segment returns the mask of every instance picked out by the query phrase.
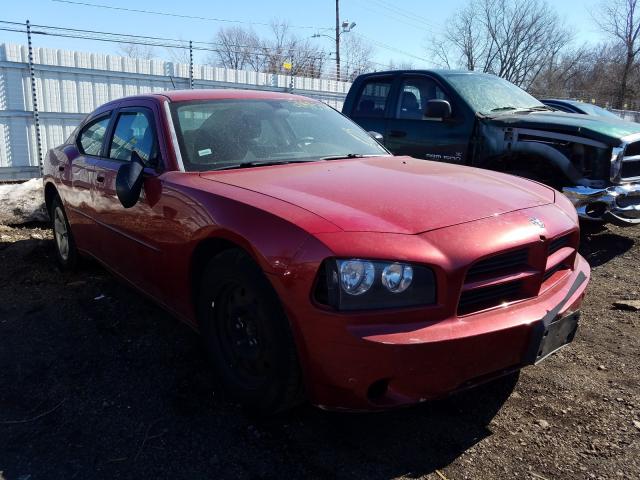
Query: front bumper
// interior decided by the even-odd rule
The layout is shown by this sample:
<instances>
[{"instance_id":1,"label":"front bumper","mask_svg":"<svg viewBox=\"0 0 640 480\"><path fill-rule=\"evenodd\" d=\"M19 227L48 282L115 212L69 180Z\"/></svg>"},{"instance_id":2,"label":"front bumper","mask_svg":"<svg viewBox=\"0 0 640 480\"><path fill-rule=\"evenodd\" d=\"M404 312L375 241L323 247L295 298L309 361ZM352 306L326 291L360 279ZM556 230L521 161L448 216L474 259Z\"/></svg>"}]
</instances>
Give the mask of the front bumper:
<instances>
[{"instance_id":1,"label":"front bumper","mask_svg":"<svg viewBox=\"0 0 640 480\"><path fill-rule=\"evenodd\" d=\"M580 218L587 220L603 221L620 226L629 226L640 225L640 183L634 182L597 189L582 186L568 187L563 188L563 192L574 204Z\"/></svg>"},{"instance_id":2,"label":"front bumper","mask_svg":"<svg viewBox=\"0 0 640 480\"><path fill-rule=\"evenodd\" d=\"M404 323L393 317L385 324L345 324L344 328L334 329L322 339L321 345L308 352L314 377L309 393L311 401L322 408L371 411L414 404L426 400L439 398L538 362L550 352L541 348L543 338L551 331L550 325L558 319L570 316L579 310L589 278L589 265L578 254L574 270L552 288L537 297L464 317L455 316L436 322ZM329 325L331 320L318 318L318 322ZM571 341L573 332L564 340Z\"/></svg>"}]
</instances>

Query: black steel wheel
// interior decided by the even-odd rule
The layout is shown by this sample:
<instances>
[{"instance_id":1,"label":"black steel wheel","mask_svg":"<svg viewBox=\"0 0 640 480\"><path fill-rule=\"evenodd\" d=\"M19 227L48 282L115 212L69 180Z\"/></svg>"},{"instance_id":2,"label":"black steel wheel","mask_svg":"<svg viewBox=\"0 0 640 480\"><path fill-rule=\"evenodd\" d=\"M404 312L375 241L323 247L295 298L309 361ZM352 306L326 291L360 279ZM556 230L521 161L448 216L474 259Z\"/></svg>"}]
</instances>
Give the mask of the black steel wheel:
<instances>
[{"instance_id":1,"label":"black steel wheel","mask_svg":"<svg viewBox=\"0 0 640 480\"><path fill-rule=\"evenodd\" d=\"M228 250L214 257L207 266L200 287L198 307L199 319L205 344L212 362L215 376L227 395L254 413L271 414L290 408L301 402L303 395L301 376L295 346L288 322L275 292L260 269L247 254L239 250Z\"/></svg>"}]
</instances>

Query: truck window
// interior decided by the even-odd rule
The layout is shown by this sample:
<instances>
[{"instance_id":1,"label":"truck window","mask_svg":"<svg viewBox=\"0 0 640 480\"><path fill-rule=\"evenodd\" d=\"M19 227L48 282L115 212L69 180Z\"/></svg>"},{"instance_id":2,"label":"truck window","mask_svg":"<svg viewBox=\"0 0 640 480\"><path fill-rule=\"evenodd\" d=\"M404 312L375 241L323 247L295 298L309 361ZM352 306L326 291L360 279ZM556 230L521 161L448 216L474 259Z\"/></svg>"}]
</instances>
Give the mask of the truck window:
<instances>
[{"instance_id":1,"label":"truck window","mask_svg":"<svg viewBox=\"0 0 640 480\"><path fill-rule=\"evenodd\" d=\"M423 119L423 113L429 100L437 99L450 100L438 84L432 79L424 77L425 78L412 78L404 80L401 89L400 100L397 106L396 117L402 119Z\"/></svg>"},{"instance_id":2,"label":"truck window","mask_svg":"<svg viewBox=\"0 0 640 480\"><path fill-rule=\"evenodd\" d=\"M353 117L368 118L383 117L385 110L387 101L391 87L391 79L385 80L377 79L373 79L365 83L356 102L356 107L352 115Z\"/></svg>"}]
</instances>

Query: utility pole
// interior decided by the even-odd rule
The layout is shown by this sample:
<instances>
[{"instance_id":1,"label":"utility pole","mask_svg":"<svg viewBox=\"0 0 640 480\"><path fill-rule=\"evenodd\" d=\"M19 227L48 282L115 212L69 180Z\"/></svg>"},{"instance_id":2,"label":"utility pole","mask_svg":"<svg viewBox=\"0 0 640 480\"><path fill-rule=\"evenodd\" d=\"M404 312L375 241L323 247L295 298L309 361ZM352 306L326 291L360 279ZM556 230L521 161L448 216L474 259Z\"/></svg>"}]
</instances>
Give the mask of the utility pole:
<instances>
[{"instance_id":1,"label":"utility pole","mask_svg":"<svg viewBox=\"0 0 640 480\"><path fill-rule=\"evenodd\" d=\"M336 53L336 75L337 81L341 81L340 62L340 36L341 30L340 32L341 24L340 26L339 5L339 0L336 0L336 16L335 31Z\"/></svg>"},{"instance_id":2,"label":"utility pole","mask_svg":"<svg viewBox=\"0 0 640 480\"><path fill-rule=\"evenodd\" d=\"M336 76L337 81L341 81L340 51L340 38L342 34L350 32L356 26L356 22L349 22L348 20L340 21L339 0L336 0L336 14L335 37L326 34L316 33L311 36L311 38L327 37L335 41Z\"/></svg>"}]
</instances>

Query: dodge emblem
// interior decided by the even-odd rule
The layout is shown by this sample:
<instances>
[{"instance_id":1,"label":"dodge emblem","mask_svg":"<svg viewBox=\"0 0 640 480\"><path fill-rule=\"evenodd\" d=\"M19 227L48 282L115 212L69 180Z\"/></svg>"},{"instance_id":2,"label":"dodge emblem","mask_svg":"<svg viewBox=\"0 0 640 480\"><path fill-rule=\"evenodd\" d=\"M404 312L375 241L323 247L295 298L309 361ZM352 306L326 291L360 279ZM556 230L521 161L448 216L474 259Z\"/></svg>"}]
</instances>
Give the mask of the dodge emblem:
<instances>
[{"instance_id":1,"label":"dodge emblem","mask_svg":"<svg viewBox=\"0 0 640 480\"><path fill-rule=\"evenodd\" d=\"M530 217L529 220L532 224L542 229L545 228L545 225L543 221L536 217Z\"/></svg>"}]
</instances>

